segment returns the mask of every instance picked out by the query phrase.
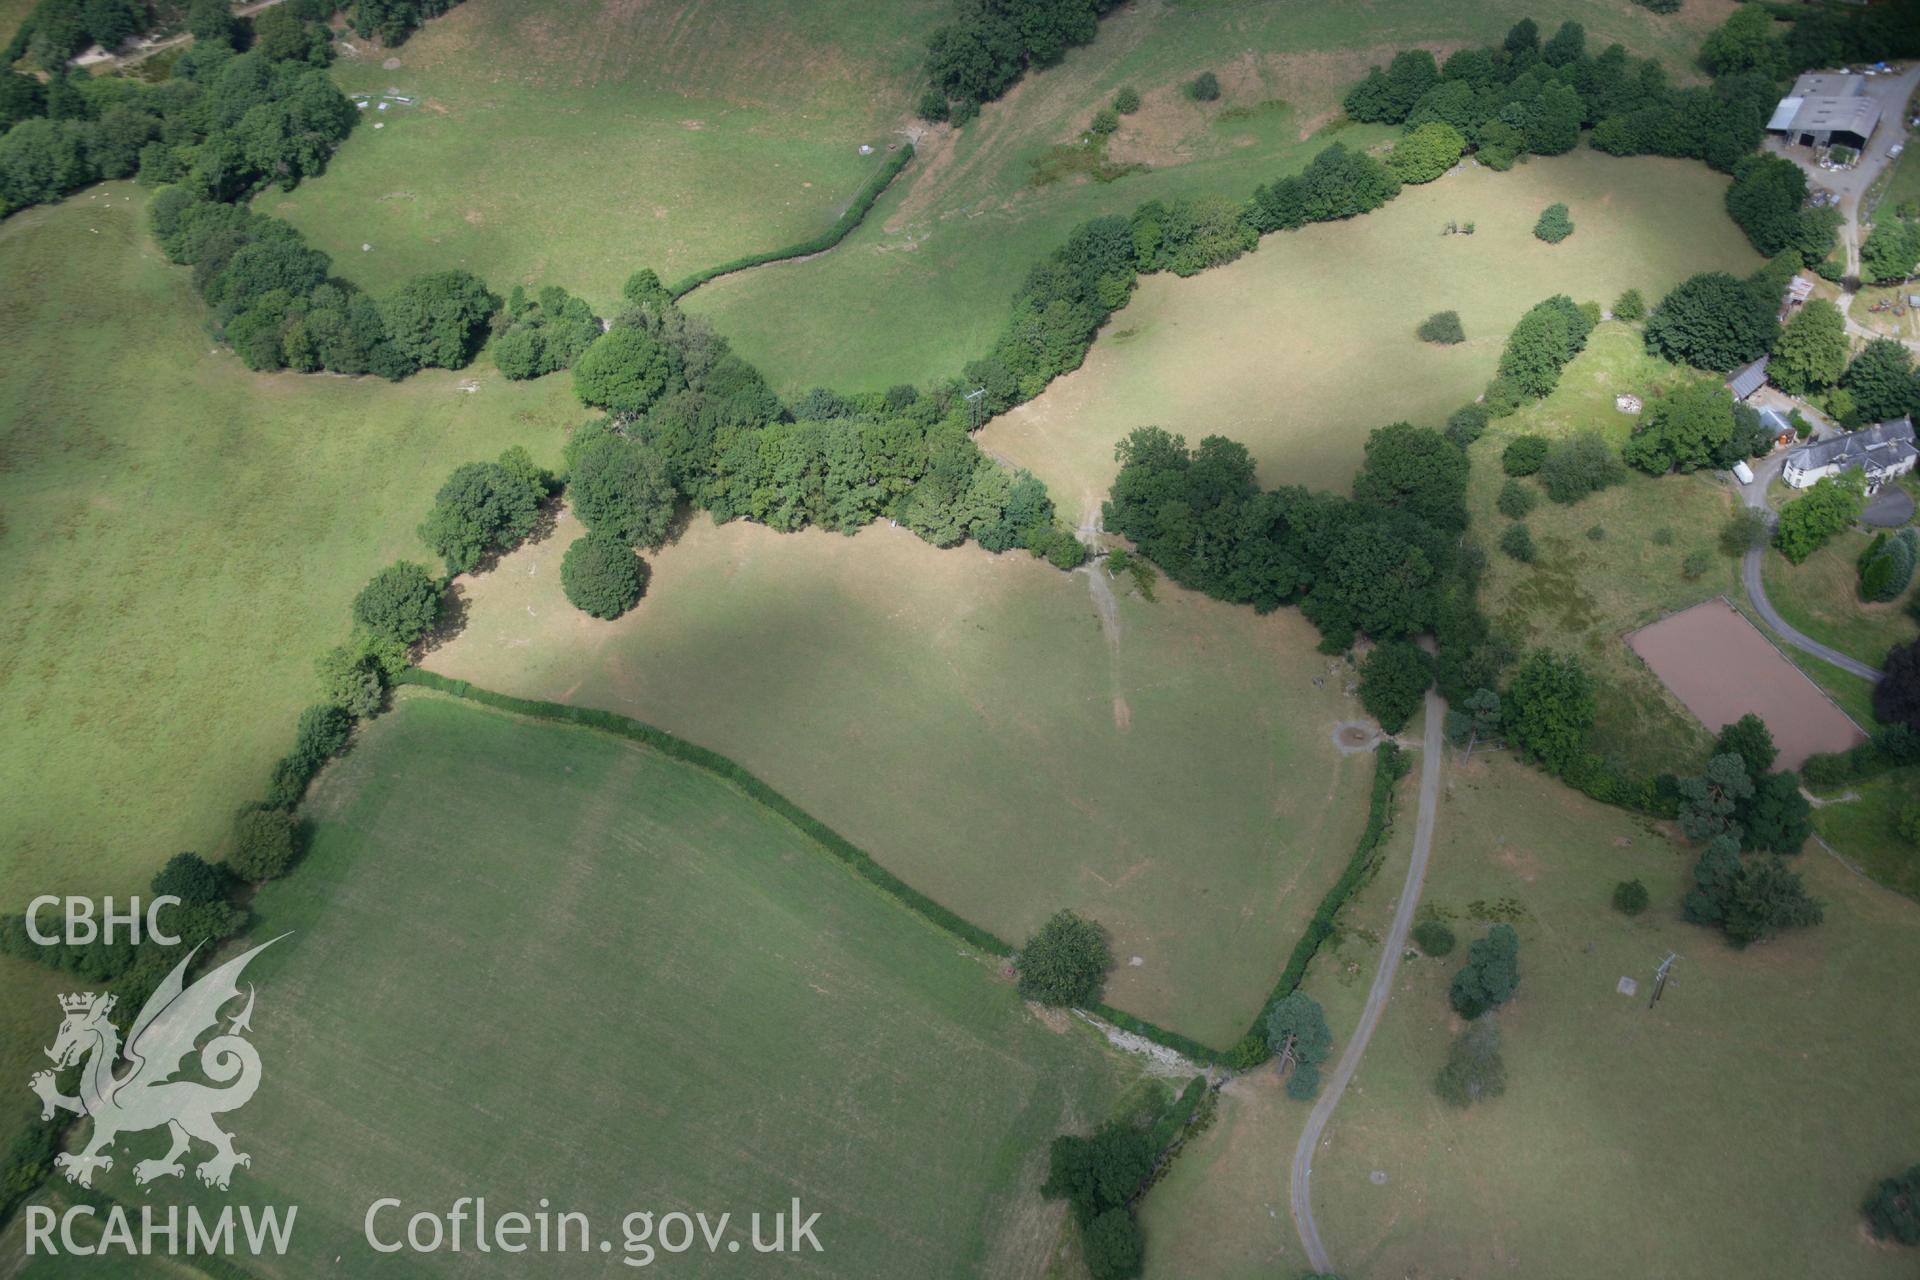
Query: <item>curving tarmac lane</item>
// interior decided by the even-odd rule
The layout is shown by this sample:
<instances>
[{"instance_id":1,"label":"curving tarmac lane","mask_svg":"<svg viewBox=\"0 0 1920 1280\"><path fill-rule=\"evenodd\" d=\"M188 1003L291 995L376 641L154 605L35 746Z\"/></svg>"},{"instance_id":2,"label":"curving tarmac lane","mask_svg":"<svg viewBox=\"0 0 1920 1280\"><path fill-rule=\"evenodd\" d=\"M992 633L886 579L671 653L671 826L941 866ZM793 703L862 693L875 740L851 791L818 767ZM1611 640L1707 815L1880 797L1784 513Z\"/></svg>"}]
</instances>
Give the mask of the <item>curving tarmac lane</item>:
<instances>
[{"instance_id":1,"label":"curving tarmac lane","mask_svg":"<svg viewBox=\"0 0 1920 1280\"><path fill-rule=\"evenodd\" d=\"M1762 621L1789 645L1827 662L1871 683L1878 683L1882 678L1882 672L1831 647L1816 641L1793 628L1775 609L1766 595L1762 574L1762 563L1766 548L1763 544L1748 549L1742 564L1743 581L1749 600ZM1757 469L1753 483L1741 487L1744 501L1749 507L1770 513L1765 496L1769 485L1784 463L1784 455L1776 454Z\"/></svg>"},{"instance_id":2,"label":"curving tarmac lane","mask_svg":"<svg viewBox=\"0 0 1920 1280\"><path fill-rule=\"evenodd\" d=\"M1426 696L1420 791L1410 867L1376 974L1361 1016L1325 1088L1309 1115L1295 1151L1291 1168L1290 1208L1313 1272L1329 1272L1333 1269L1312 1216L1310 1185L1313 1156L1326 1126L1354 1073L1385 1008L1405 946L1427 867L1435 823L1441 764L1445 702L1431 689Z\"/></svg>"}]
</instances>

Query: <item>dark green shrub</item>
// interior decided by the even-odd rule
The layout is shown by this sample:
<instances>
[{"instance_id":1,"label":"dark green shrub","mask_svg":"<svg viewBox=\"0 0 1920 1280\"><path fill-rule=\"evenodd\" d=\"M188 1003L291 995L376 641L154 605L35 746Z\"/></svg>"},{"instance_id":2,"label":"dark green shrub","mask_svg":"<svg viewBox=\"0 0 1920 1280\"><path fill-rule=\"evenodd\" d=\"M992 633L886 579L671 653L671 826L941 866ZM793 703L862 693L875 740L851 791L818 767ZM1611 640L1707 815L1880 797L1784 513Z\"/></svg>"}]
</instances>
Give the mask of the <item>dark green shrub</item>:
<instances>
[{"instance_id":1,"label":"dark green shrub","mask_svg":"<svg viewBox=\"0 0 1920 1280\"><path fill-rule=\"evenodd\" d=\"M1556 245L1572 234L1574 228L1565 203L1555 203L1543 211L1532 230L1537 239Z\"/></svg>"},{"instance_id":2,"label":"dark green shrub","mask_svg":"<svg viewBox=\"0 0 1920 1280\"><path fill-rule=\"evenodd\" d=\"M1119 123L1119 114L1113 108L1103 108L1095 113L1090 123L1089 130L1094 135L1104 137L1112 134L1117 130Z\"/></svg>"},{"instance_id":3,"label":"dark green shrub","mask_svg":"<svg viewBox=\"0 0 1920 1280\"><path fill-rule=\"evenodd\" d=\"M1501 514L1513 520L1521 520L1536 507L1538 499L1536 490L1520 480L1509 478L1499 492L1496 505Z\"/></svg>"},{"instance_id":4,"label":"dark green shrub","mask_svg":"<svg viewBox=\"0 0 1920 1280\"><path fill-rule=\"evenodd\" d=\"M333 705L317 705L304 709L297 723L294 755L316 767L336 755L345 747L352 730L353 718L344 708Z\"/></svg>"},{"instance_id":5,"label":"dark green shrub","mask_svg":"<svg viewBox=\"0 0 1920 1280\"><path fill-rule=\"evenodd\" d=\"M1111 959L1105 932L1099 925L1064 909L1052 916L1024 946L1016 958L1019 991L1023 997L1056 1007L1081 1006L1096 1003Z\"/></svg>"},{"instance_id":6,"label":"dark green shrub","mask_svg":"<svg viewBox=\"0 0 1920 1280\"><path fill-rule=\"evenodd\" d=\"M1470 945L1468 962L1455 975L1450 987L1450 998L1454 1008L1462 1017L1472 1020L1510 1000L1516 991L1519 977L1517 965L1518 935L1509 924L1494 924L1486 936Z\"/></svg>"},{"instance_id":7,"label":"dark green shrub","mask_svg":"<svg viewBox=\"0 0 1920 1280\"><path fill-rule=\"evenodd\" d=\"M1663 526L1653 531L1651 535L1651 540L1655 545L1664 546L1672 545L1675 540L1675 532L1671 527Z\"/></svg>"},{"instance_id":8,"label":"dark green shrub","mask_svg":"<svg viewBox=\"0 0 1920 1280\"><path fill-rule=\"evenodd\" d=\"M1142 104L1140 95L1136 89L1131 86L1124 86L1116 94L1112 104L1114 110L1121 115L1129 115L1139 110Z\"/></svg>"},{"instance_id":9,"label":"dark green shrub","mask_svg":"<svg viewBox=\"0 0 1920 1280\"><path fill-rule=\"evenodd\" d=\"M1480 438L1492 415L1484 404L1475 403L1463 406L1449 416L1446 426L1447 438L1464 450Z\"/></svg>"},{"instance_id":10,"label":"dark green shrub","mask_svg":"<svg viewBox=\"0 0 1920 1280\"><path fill-rule=\"evenodd\" d=\"M1502 469L1509 476L1528 476L1536 473L1544 462L1550 449L1550 442L1543 436L1528 434L1518 436L1507 445L1502 454Z\"/></svg>"},{"instance_id":11,"label":"dark green shrub","mask_svg":"<svg viewBox=\"0 0 1920 1280\"><path fill-rule=\"evenodd\" d=\"M1701 549L1687 553L1682 562L1682 575L1688 580L1695 580L1707 573L1712 565L1712 558L1709 552Z\"/></svg>"},{"instance_id":12,"label":"dark green shrub","mask_svg":"<svg viewBox=\"0 0 1920 1280\"><path fill-rule=\"evenodd\" d=\"M1465 335L1457 311L1448 310L1435 313L1422 322L1417 330L1417 335L1421 340L1442 345L1453 345L1464 341Z\"/></svg>"},{"instance_id":13,"label":"dark green shrub","mask_svg":"<svg viewBox=\"0 0 1920 1280\"><path fill-rule=\"evenodd\" d=\"M441 584L424 566L408 561L398 561L377 573L353 600L352 609L354 620L377 634L389 636L404 645L412 645L437 625L441 604Z\"/></svg>"},{"instance_id":14,"label":"dark green shrub","mask_svg":"<svg viewBox=\"0 0 1920 1280\"><path fill-rule=\"evenodd\" d=\"M1894 1240L1904 1245L1920 1245L1920 1163L1899 1174L1882 1180L1863 1206L1871 1231L1877 1238Z\"/></svg>"},{"instance_id":15,"label":"dark green shrub","mask_svg":"<svg viewBox=\"0 0 1920 1280\"><path fill-rule=\"evenodd\" d=\"M227 859L228 867L243 880L257 883L277 878L291 866L296 854L293 823L290 815L280 809L258 809L243 813L236 824L234 849Z\"/></svg>"},{"instance_id":16,"label":"dark green shrub","mask_svg":"<svg viewBox=\"0 0 1920 1280\"><path fill-rule=\"evenodd\" d=\"M1630 288L1621 293L1611 308L1613 318L1620 321L1636 322L1646 318L1646 304L1639 290Z\"/></svg>"},{"instance_id":17,"label":"dark green shrub","mask_svg":"<svg viewBox=\"0 0 1920 1280\"><path fill-rule=\"evenodd\" d=\"M183 852L173 856L153 878L150 889L155 896L170 895L179 897L184 905L195 905L222 900L226 896L229 880L225 869L209 862L192 852Z\"/></svg>"},{"instance_id":18,"label":"dark green shrub","mask_svg":"<svg viewBox=\"0 0 1920 1280\"><path fill-rule=\"evenodd\" d=\"M946 95L937 88L929 87L923 92L918 101L916 109L919 117L931 123L943 123L949 119L949 104Z\"/></svg>"},{"instance_id":19,"label":"dark green shrub","mask_svg":"<svg viewBox=\"0 0 1920 1280\"><path fill-rule=\"evenodd\" d=\"M1435 1079L1435 1090L1442 1100L1456 1107L1465 1108L1480 1100L1496 1097L1504 1092L1506 1080L1504 1062L1500 1050L1497 1022L1491 1014L1474 1020L1452 1043L1447 1062Z\"/></svg>"},{"instance_id":20,"label":"dark green shrub","mask_svg":"<svg viewBox=\"0 0 1920 1280\"><path fill-rule=\"evenodd\" d=\"M1197 102L1210 102L1220 99L1221 89L1217 76L1211 71L1205 71L1186 83L1183 90L1188 98Z\"/></svg>"},{"instance_id":21,"label":"dark green shrub","mask_svg":"<svg viewBox=\"0 0 1920 1280\"><path fill-rule=\"evenodd\" d=\"M1537 472L1550 500L1563 504L1570 504L1601 490L1624 481L1627 476L1627 466L1597 432L1588 431L1555 441L1550 445Z\"/></svg>"},{"instance_id":22,"label":"dark green shrub","mask_svg":"<svg viewBox=\"0 0 1920 1280\"><path fill-rule=\"evenodd\" d=\"M1537 550L1526 524L1516 522L1508 526L1501 536L1499 545L1503 552L1518 562L1532 564L1537 558Z\"/></svg>"},{"instance_id":23,"label":"dark green shrub","mask_svg":"<svg viewBox=\"0 0 1920 1280\"><path fill-rule=\"evenodd\" d=\"M1454 932L1445 923L1432 919L1420 921L1413 927L1412 938L1423 954L1433 958L1443 957L1452 952L1457 942Z\"/></svg>"},{"instance_id":24,"label":"dark green shrub","mask_svg":"<svg viewBox=\"0 0 1920 1280\"><path fill-rule=\"evenodd\" d=\"M569 601L577 608L597 618L612 619L628 610L642 595L647 574L645 564L632 548L610 534L590 532L572 542L564 555L561 570L563 589Z\"/></svg>"},{"instance_id":25,"label":"dark green shrub","mask_svg":"<svg viewBox=\"0 0 1920 1280\"><path fill-rule=\"evenodd\" d=\"M1597 524L1588 528L1585 532L1585 536L1591 541L1603 541L1606 537L1606 531L1604 527Z\"/></svg>"},{"instance_id":26,"label":"dark green shrub","mask_svg":"<svg viewBox=\"0 0 1920 1280\"><path fill-rule=\"evenodd\" d=\"M1614 909L1630 917L1637 916L1646 910L1650 901L1649 891L1639 879L1619 882L1613 891L1612 902Z\"/></svg>"},{"instance_id":27,"label":"dark green shrub","mask_svg":"<svg viewBox=\"0 0 1920 1280\"><path fill-rule=\"evenodd\" d=\"M1433 658L1417 645L1408 640L1389 640L1376 645L1361 664L1360 699L1385 732L1397 733L1420 707L1423 696L1433 681Z\"/></svg>"}]
</instances>

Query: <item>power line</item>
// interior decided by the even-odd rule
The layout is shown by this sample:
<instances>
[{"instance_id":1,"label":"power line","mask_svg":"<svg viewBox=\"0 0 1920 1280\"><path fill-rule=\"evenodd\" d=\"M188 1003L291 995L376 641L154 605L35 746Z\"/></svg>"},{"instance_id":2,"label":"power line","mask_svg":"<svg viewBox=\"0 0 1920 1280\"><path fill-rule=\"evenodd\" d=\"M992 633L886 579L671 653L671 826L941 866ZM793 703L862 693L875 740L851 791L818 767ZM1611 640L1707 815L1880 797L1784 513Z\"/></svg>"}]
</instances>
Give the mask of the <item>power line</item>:
<instances>
[{"instance_id":1,"label":"power line","mask_svg":"<svg viewBox=\"0 0 1920 1280\"><path fill-rule=\"evenodd\" d=\"M1649 1010L1659 1001L1669 980L1671 970L1677 958L1677 953L1670 953L1659 965L1655 976L1649 1006Z\"/></svg>"}]
</instances>

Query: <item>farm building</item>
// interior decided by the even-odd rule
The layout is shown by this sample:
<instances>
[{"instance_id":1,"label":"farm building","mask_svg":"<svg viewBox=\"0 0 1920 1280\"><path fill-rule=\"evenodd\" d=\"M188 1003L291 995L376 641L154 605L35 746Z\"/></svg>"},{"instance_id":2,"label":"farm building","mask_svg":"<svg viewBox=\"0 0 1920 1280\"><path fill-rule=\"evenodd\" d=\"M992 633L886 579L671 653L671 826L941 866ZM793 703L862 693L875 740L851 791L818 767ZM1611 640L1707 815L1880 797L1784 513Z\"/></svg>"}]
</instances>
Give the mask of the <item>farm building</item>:
<instances>
[{"instance_id":1,"label":"farm building","mask_svg":"<svg viewBox=\"0 0 1920 1280\"><path fill-rule=\"evenodd\" d=\"M1869 493L1879 488L1887 479L1913 471L1920 451L1916 449L1914 428L1910 417L1906 417L1812 443L1789 454L1782 475L1788 486L1805 489L1819 480L1858 467L1865 472Z\"/></svg>"},{"instance_id":2,"label":"farm building","mask_svg":"<svg viewBox=\"0 0 1920 1280\"><path fill-rule=\"evenodd\" d=\"M1798 78L1790 95L1780 101L1767 125L1767 131L1783 138L1787 143L1814 146L1845 145L1862 149L1878 126L1882 103L1866 93L1867 81L1862 76L1833 73L1807 73Z\"/></svg>"},{"instance_id":3,"label":"farm building","mask_svg":"<svg viewBox=\"0 0 1920 1280\"><path fill-rule=\"evenodd\" d=\"M1796 274L1788 284L1782 299L1782 312L1786 311L1797 305L1805 304L1811 296L1815 287L1813 280Z\"/></svg>"},{"instance_id":4,"label":"farm building","mask_svg":"<svg viewBox=\"0 0 1920 1280\"><path fill-rule=\"evenodd\" d=\"M1726 385L1736 402L1744 402L1766 385L1768 361L1766 356L1736 369L1726 380Z\"/></svg>"}]
</instances>

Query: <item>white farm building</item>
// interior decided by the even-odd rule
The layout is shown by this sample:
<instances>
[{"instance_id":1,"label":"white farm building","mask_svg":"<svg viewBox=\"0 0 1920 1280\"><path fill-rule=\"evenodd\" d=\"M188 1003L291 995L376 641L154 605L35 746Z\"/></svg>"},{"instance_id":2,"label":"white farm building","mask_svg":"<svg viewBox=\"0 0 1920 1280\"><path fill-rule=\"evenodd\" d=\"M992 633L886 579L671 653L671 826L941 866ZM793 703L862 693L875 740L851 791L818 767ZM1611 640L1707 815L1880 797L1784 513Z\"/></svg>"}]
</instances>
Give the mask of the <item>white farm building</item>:
<instances>
[{"instance_id":1,"label":"white farm building","mask_svg":"<svg viewBox=\"0 0 1920 1280\"><path fill-rule=\"evenodd\" d=\"M1887 480L1913 471L1920 456L1911 417L1905 417L1849 433L1840 434L1806 445L1788 454L1782 477L1792 488L1807 488L1819 480L1857 467L1864 471L1869 492L1876 490Z\"/></svg>"}]
</instances>

